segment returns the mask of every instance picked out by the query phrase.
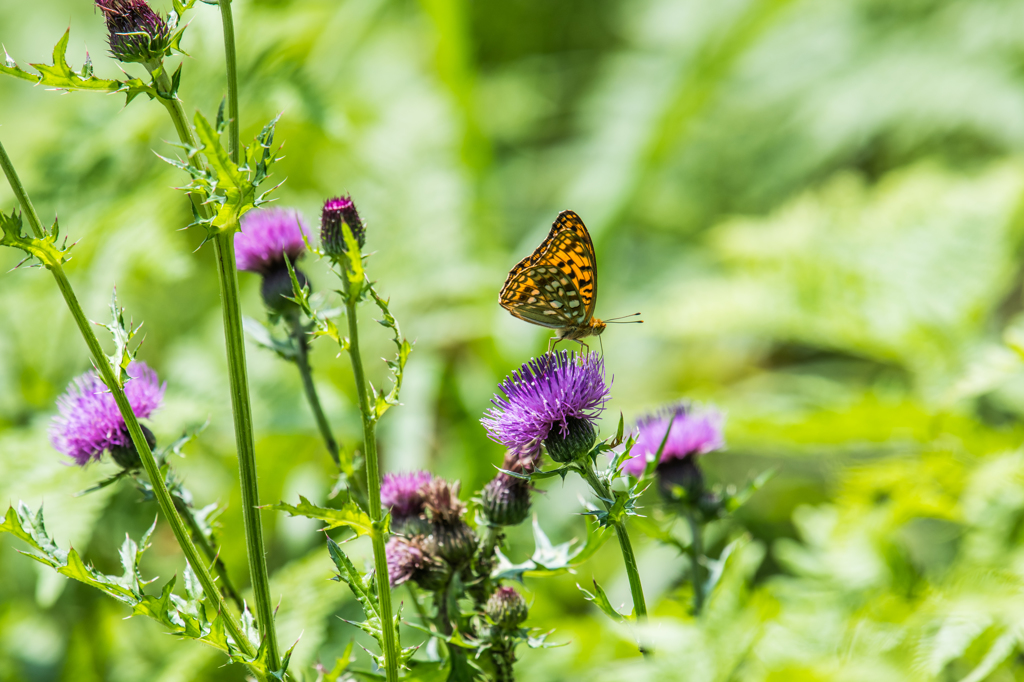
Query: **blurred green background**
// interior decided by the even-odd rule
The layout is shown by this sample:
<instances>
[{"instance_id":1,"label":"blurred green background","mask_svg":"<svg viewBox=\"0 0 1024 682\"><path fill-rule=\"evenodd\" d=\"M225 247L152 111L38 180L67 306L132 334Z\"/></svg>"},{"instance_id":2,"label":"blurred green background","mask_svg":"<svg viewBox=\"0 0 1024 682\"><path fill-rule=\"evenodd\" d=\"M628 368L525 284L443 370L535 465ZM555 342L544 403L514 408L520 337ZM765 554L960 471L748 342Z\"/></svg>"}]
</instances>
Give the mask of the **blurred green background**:
<instances>
[{"instance_id":1,"label":"blurred green background","mask_svg":"<svg viewBox=\"0 0 1024 682\"><path fill-rule=\"evenodd\" d=\"M526 583L532 626L551 630L564 648L520 652L522 680L1024 680L1024 426L1024 326L1020 292L1024 276L1024 2L1007 0L508 0L496 4L463 0L239 0L234 4L239 41L243 140L278 113L285 157L276 168L278 205L299 207L313 224L323 198L350 191L369 225L370 270L415 346L402 399L381 425L385 469L424 467L475 490L491 477L502 453L477 423L500 378L545 347L547 333L510 317L495 301L507 270L539 243L559 209L572 208L586 220L599 252L601 317L643 311L645 325L610 328L602 339L614 395L603 426L683 396L716 403L727 411L727 450L704 459L712 481L738 485L771 466L780 472L740 513L738 522L712 528L714 554L732 542L719 588L701 620L690 617L686 558L634 528L659 656L645 665L630 637L584 600L573 584L599 578L616 604L630 600L616 548L609 546L572 576ZM149 423L162 443L209 418L210 426L178 464L199 503L224 502L223 554L237 583L247 581L217 287L211 257L180 193L181 175L152 154L171 154L173 131L161 106L118 96L61 95L0 78L0 134L45 220L55 215L77 245L68 271L89 316L104 321L112 286L146 336L140 354L168 383L166 404ZM90 362L47 273L14 267L20 255L0 252L0 502L45 504L50 531L110 573L125 531L137 537L157 512L126 484L81 498L72 496L114 470L110 463L72 469L46 441L55 398ZM242 680L244 671L196 644L176 641L123 607L14 553L21 543L0 535L0 680ZM302 636L291 667L308 675L317 659L330 664L357 631L338 618L359 612L332 573L316 523L264 514L282 642ZM293 368L255 345L248 350L263 500L325 499L332 471ZM106 50L103 21L87 0L0 4L0 39L19 64L49 61L53 43L71 26L70 62L80 64L89 50L98 76L118 77ZM199 4L186 34L182 99L213 116L225 89L218 12ZM347 449L358 442L359 425L347 362L321 341L312 358L326 410ZM582 534L577 481L538 495L534 507L557 542ZM143 569L166 579L183 567L171 534L161 525ZM256 275L241 274L246 315L263 318ZM392 353L386 333L366 315L371 358ZM521 561L533 548L526 527L511 537L511 558ZM304 267L319 292L333 286L322 262ZM644 514L683 537L650 496ZM11 210L13 195L1 185L0 208Z\"/></svg>"}]
</instances>

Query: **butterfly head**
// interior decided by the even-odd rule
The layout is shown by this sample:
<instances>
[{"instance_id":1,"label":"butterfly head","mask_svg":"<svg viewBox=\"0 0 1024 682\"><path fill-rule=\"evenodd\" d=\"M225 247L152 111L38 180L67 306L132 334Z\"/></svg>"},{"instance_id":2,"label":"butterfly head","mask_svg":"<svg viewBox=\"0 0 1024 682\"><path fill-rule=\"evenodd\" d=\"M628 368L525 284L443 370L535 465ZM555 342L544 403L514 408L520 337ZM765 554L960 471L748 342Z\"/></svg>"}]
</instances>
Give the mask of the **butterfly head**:
<instances>
[{"instance_id":1,"label":"butterfly head","mask_svg":"<svg viewBox=\"0 0 1024 682\"><path fill-rule=\"evenodd\" d=\"M606 323L599 318L593 317L590 321L589 335L598 336L602 334L606 327Z\"/></svg>"}]
</instances>

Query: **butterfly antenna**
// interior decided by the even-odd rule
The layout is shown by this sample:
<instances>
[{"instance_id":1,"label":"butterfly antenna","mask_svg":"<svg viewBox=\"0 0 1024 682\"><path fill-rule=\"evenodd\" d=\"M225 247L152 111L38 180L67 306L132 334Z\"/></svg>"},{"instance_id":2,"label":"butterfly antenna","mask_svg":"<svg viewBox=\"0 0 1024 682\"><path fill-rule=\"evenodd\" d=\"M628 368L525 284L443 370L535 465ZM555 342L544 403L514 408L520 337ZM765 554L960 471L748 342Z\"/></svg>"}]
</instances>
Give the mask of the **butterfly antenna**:
<instances>
[{"instance_id":1,"label":"butterfly antenna","mask_svg":"<svg viewBox=\"0 0 1024 682\"><path fill-rule=\"evenodd\" d=\"M642 314L638 312L632 314L619 317L602 320L606 323L642 323L644 320L633 320L623 321L627 318L636 317Z\"/></svg>"}]
</instances>

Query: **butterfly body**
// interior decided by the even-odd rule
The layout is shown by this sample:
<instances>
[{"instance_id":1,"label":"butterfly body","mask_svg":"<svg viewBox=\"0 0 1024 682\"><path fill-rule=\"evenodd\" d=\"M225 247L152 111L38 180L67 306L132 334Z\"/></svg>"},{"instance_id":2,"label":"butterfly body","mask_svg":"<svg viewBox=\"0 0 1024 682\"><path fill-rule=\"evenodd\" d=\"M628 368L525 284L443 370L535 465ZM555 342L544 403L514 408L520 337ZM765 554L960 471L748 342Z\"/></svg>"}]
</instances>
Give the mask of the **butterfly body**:
<instances>
[{"instance_id":1,"label":"butterfly body","mask_svg":"<svg viewBox=\"0 0 1024 682\"><path fill-rule=\"evenodd\" d=\"M599 336L604 330L607 324L593 315L596 303L597 287L596 256L591 238L582 220L572 211L563 211L558 216L544 242L528 257L522 260L511 270L499 296L499 303L514 316L525 321L555 330L556 334L549 346L562 340L574 340L585 346L581 339L590 336Z\"/></svg>"}]
</instances>

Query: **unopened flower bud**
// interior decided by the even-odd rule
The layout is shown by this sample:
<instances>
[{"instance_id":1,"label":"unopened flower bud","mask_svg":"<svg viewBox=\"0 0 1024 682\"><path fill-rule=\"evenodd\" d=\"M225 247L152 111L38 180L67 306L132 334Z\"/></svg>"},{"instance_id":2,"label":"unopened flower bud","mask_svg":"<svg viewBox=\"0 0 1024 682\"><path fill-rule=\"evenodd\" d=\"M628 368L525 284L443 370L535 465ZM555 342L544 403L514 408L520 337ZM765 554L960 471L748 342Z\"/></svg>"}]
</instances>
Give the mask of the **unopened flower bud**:
<instances>
[{"instance_id":1,"label":"unopened flower bud","mask_svg":"<svg viewBox=\"0 0 1024 682\"><path fill-rule=\"evenodd\" d=\"M96 6L103 12L108 32L108 40L112 56L122 62L155 62L161 60L167 53L171 45L172 32L166 21L162 18L143 0L96 0Z\"/></svg>"},{"instance_id":2,"label":"unopened flower bud","mask_svg":"<svg viewBox=\"0 0 1024 682\"><path fill-rule=\"evenodd\" d=\"M565 420L567 427L563 430L560 425L553 426L544 442L549 455L556 463L567 463L584 456L592 449L596 441L596 430L590 420L581 418L569 417Z\"/></svg>"},{"instance_id":3,"label":"unopened flower bud","mask_svg":"<svg viewBox=\"0 0 1024 682\"><path fill-rule=\"evenodd\" d=\"M499 588L490 596L485 605L485 613L497 626L509 630L513 630L519 627L528 617L528 607L524 598L512 587L505 586Z\"/></svg>"},{"instance_id":4,"label":"unopened flower bud","mask_svg":"<svg viewBox=\"0 0 1024 682\"><path fill-rule=\"evenodd\" d=\"M349 194L341 197L333 198L326 201L323 208L321 222L321 244L324 251L330 257L337 258L347 252L342 224L347 224L353 236L361 248L365 245L365 235L366 229Z\"/></svg>"},{"instance_id":5,"label":"unopened flower bud","mask_svg":"<svg viewBox=\"0 0 1024 682\"><path fill-rule=\"evenodd\" d=\"M462 567L473 557L478 545L478 536L461 518L466 506L458 499L459 482L451 483L437 477L422 488L425 512L431 524L430 538L433 542L434 551L454 568Z\"/></svg>"},{"instance_id":6,"label":"unopened flower bud","mask_svg":"<svg viewBox=\"0 0 1024 682\"><path fill-rule=\"evenodd\" d=\"M485 486L481 494L483 512L489 522L494 525L501 526L510 526L519 524L528 517L530 506L530 499L529 482L500 472L496 477Z\"/></svg>"}]
</instances>

